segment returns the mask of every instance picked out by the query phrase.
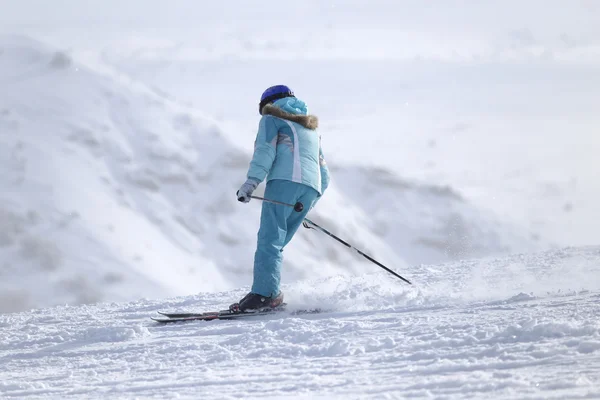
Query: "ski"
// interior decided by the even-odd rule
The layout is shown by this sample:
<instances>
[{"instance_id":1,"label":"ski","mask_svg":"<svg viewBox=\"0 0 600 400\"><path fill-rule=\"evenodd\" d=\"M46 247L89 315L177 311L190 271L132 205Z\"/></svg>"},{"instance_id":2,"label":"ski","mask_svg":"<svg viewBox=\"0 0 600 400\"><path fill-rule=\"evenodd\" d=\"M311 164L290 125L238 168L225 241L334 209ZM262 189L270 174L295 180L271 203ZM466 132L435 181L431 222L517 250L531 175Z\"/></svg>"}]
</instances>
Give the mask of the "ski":
<instances>
[{"instance_id":1,"label":"ski","mask_svg":"<svg viewBox=\"0 0 600 400\"><path fill-rule=\"evenodd\" d=\"M285 303L280 306L275 308L266 308L258 311L250 312L240 312L236 313L229 310L224 310L216 312L194 313L173 313L157 312L165 317L167 318L150 318L153 320L160 323L169 323L191 321L199 321L197 320L208 321L217 319L226 320L237 319L263 315L272 313L285 311Z\"/></svg>"},{"instance_id":2,"label":"ski","mask_svg":"<svg viewBox=\"0 0 600 400\"><path fill-rule=\"evenodd\" d=\"M160 318L151 317L151 319L159 323L164 324L179 322L196 321L227 320L232 320L248 318L262 316L275 313L285 312L285 303L280 306L275 308L266 308L258 311L250 312L240 312L236 313L229 310L224 310L216 312L192 313L177 313L157 312L161 315L165 318ZM294 310L289 315L293 316L307 314L314 314L323 312L324 310L318 308L314 309Z\"/></svg>"},{"instance_id":3,"label":"ski","mask_svg":"<svg viewBox=\"0 0 600 400\"><path fill-rule=\"evenodd\" d=\"M168 318L168 317L163 318L159 318L151 317L152 320L162 324L191 321L208 321L216 319L220 319L218 313L210 314L207 313L207 315L202 315L183 317Z\"/></svg>"},{"instance_id":4,"label":"ski","mask_svg":"<svg viewBox=\"0 0 600 400\"><path fill-rule=\"evenodd\" d=\"M213 314L218 314L218 312L213 312L193 313L167 313L159 311L158 310L158 314L168 318L181 318L196 317L207 316Z\"/></svg>"}]
</instances>

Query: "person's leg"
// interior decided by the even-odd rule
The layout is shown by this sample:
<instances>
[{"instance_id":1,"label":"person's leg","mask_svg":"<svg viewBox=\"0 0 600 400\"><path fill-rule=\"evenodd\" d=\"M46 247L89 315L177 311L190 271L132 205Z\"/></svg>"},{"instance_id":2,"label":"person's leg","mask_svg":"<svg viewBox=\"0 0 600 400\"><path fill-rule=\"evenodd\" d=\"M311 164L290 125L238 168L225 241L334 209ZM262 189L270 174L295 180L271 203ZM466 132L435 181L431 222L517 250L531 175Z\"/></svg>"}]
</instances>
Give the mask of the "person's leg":
<instances>
[{"instance_id":1,"label":"person's leg","mask_svg":"<svg viewBox=\"0 0 600 400\"><path fill-rule=\"evenodd\" d=\"M283 259L282 253L284 246L288 244L296 232L318 196L317 191L305 185L285 180L274 180L267 183L264 198L290 204L294 204L299 201L305 206L302 212L297 212L291 207L272 203L265 201L262 206L261 223L258 235L258 240L254 263L254 280L251 292L266 297L271 297L279 294L281 271L281 266Z\"/></svg>"},{"instance_id":2,"label":"person's leg","mask_svg":"<svg viewBox=\"0 0 600 400\"><path fill-rule=\"evenodd\" d=\"M303 211L290 213L286 221L287 229L287 233L283 244L283 248L290 242L318 197L318 192L314 189L308 186L291 182L288 183L298 186L297 193L298 194L297 198L294 202L294 204L299 201L303 204Z\"/></svg>"},{"instance_id":3,"label":"person's leg","mask_svg":"<svg viewBox=\"0 0 600 400\"><path fill-rule=\"evenodd\" d=\"M281 251L284 245L287 235L287 219L294 210L289 207L264 201L262 205L261 222L258 234L257 247L254 260L254 276L252 292L265 297L276 296L279 292L282 257ZM267 183L265 191L265 198L283 202L295 202L297 188L286 185L287 181L279 180L274 180Z\"/></svg>"}]
</instances>

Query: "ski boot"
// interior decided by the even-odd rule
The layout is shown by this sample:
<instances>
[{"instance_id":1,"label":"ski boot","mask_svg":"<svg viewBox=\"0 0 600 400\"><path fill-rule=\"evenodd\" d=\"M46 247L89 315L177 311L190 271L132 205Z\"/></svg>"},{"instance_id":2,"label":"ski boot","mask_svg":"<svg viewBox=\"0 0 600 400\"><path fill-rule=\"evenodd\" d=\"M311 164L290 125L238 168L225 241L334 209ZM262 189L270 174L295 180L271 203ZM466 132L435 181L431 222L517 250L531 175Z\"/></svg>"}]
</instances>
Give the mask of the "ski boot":
<instances>
[{"instance_id":1,"label":"ski boot","mask_svg":"<svg viewBox=\"0 0 600 400\"><path fill-rule=\"evenodd\" d=\"M229 308L230 311L234 313L249 312L256 312L261 311L267 309L273 309L278 307L283 304L283 294L281 291L277 296L273 297L268 297L262 296L258 294L253 293L249 293L237 303L232 304Z\"/></svg>"}]
</instances>

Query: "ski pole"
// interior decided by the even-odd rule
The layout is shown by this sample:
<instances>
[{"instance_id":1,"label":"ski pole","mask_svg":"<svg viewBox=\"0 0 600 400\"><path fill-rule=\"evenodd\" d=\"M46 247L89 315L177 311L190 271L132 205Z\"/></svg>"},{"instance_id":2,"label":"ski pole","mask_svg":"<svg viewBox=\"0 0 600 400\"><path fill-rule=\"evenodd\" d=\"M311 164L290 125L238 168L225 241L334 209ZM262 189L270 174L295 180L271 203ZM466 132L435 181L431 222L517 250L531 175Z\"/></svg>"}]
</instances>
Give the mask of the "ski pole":
<instances>
[{"instance_id":1,"label":"ski pole","mask_svg":"<svg viewBox=\"0 0 600 400\"><path fill-rule=\"evenodd\" d=\"M305 222L312 226L312 228L316 229L324 233L353 250L378 266L407 283L412 284L411 282L385 266L368 255L344 241L327 230L318 225L307 218L305 218Z\"/></svg>"},{"instance_id":2,"label":"ski pole","mask_svg":"<svg viewBox=\"0 0 600 400\"><path fill-rule=\"evenodd\" d=\"M256 199L271 203L282 205L293 208L296 212L300 212L303 211L304 207L302 203L300 202L295 203L297 204L290 204L278 201L272 200L257 196L251 195L250 197L254 199Z\"/></svg>"},{"instance_id":3,"label":"ski pole","mask_svg":"<svg viewBox=\"0 0 600 400\"><path fill-rule=\"evenodd\" d=\"M339 242L348 247L386 271L407 283L412 284L411 282L385 266L365 253L354 247L322 227L305 217L303 225L311 229L316 229L326 234L334 239ZM304 208L302 202L297 202L295 205L291 204L268 199L261 197L253 195L249 197L256 199L293 208L296 212L301 212ZM312 226L307 226L306 224L310 225Z\"/></svg>"}]
</instances>

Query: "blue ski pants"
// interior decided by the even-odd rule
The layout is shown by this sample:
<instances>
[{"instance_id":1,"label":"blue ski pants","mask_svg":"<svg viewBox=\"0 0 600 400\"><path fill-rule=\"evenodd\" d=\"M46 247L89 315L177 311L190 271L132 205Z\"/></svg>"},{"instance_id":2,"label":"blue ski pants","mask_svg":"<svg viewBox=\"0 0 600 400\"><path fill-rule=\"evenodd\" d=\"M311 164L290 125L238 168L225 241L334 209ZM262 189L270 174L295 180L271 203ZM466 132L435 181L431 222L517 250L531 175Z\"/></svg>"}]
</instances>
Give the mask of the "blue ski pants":
<instances>
[{"instance_id":1,"label":"blue ski pants","mask_svg":"<svg viewBox=\"0 0 600 400\"><path fill-rule=\"evenodd\" d=\"M267 183L264 198L291 204L301 202L304 206L303 211L297 212L291 207L267 202L263 202L262 207L260 226L258 234L257 247L254 260L254 275L252 292L266 297L275 296L279 293L281 269L283 258L283 249L288 244L319 197L319 193L314 189L305 185L285 180L272 180Z\"/></svg>"}]
</instances>

